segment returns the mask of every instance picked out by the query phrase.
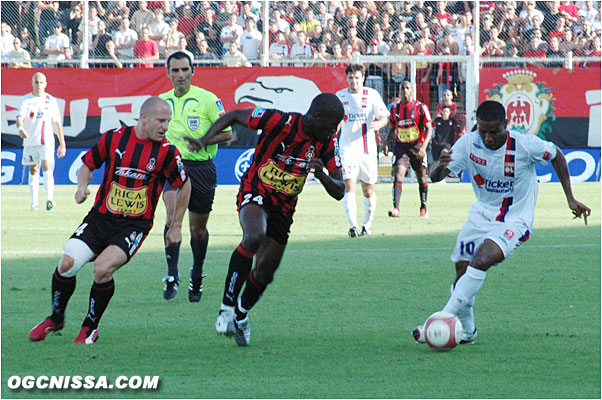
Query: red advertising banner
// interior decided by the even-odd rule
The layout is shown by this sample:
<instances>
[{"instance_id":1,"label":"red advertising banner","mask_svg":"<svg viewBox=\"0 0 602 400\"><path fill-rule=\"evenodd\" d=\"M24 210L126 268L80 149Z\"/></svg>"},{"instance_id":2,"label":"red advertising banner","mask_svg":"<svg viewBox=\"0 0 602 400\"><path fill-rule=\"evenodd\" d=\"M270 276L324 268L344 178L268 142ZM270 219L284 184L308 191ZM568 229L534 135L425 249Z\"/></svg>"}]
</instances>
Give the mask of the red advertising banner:
<instances>
[{"instance_id":1,"label":"red advertising banner","mask_svg":"<svg viewBox=\"0 0 602 400\"><path fill-rule=\"evenodd\" d=\"M135 124L142 101L151 95L157 95L172 89L172 85L166 74L166 69L162 67L151 69L28 69L2 69L1 79L2 87L2 144L20 144L15 126L16 112L22 96L32 90L31 79L34 72L41 71L46 75L48 83L47 92L57 98L64 118L64 129L67 139L73 147L88 147L97 140L99 133L126 124ZM312 99L321 92L335 92L347 86L343 67L312 68L279 67L223 68L196 67L192 83L216 94L222 101L226 110L256 106L301 112L307 111Z\"/></svg>"},{"instance_id":2,"label":"red advertising banner","mask_svg":"<svg viewBox=\"0 0 602 400\"><path fill-rule=\"evenodd\" d=\"M539 135L564 148L600 147L601 127L601 80L600 69L575 69L571 71L564 69L530 69L516 68L511 69L483 68L480 75L480 84L479 103L489 99L499 101L505 105L510 127L522 130L526 133Z\"/></svg>"}]
</instances>

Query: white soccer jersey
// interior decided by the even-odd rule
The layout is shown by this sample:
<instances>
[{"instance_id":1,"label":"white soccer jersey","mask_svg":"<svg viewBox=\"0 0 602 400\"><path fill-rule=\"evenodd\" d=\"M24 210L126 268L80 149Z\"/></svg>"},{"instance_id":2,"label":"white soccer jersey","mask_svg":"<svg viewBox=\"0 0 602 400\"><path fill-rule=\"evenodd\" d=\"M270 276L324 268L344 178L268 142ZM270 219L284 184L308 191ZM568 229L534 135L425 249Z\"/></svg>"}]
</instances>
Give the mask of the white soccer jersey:
<instances>
[{"instance_id":1,"label":"white soccer jersey","mask_svg":"<svg viewBox=\"0 0 602 400\"><path fill-rule=\"evenodd\" d=\"M474 131L460 138L452 148L452 155L453 161L448 166L449 170L457 174L468 168L476 200L471 207L471 211L476 211L489 221L523 221L532 231L535 205L537 198L538 186L535 168L535 163L555 159L557 148L553 143L542 140L536 136L525 134L515 131L508 131L508 137L506 143L496 151L486 148L478 132Z\"/></svg>"},{"instance_id":2,"label":"white soccer jersey","mask_svg":"<svg viewBox=\"0 0 602 400\"><path fill-rule=\"evenodd\" d=\"M338 91L336 94L343 104L345 110L345 114L339 136L339 147L347 153L356 154L368 154L377 156L377 145L374 131L369 129L372 122L390 114L387 108L378 92L371 88L365 87L358 93L352 94L348 88Z\"/></svg>"},{"instance_id":3,"label":"white soccer jersey","mask_svg":"<svg viewBox=\"0 0 602 400\"><path fill-rule=\"evenodd\" d=\"M17 115L23 117L23 126L29 137L23 140L23 147L43 145L54 149L55 144L53 125L54 122L61 122L61 117L57 101L54 97L46 93L41 96L35 96L32 92L24 96L19 107Z\"/></svg>"}]
</instances>

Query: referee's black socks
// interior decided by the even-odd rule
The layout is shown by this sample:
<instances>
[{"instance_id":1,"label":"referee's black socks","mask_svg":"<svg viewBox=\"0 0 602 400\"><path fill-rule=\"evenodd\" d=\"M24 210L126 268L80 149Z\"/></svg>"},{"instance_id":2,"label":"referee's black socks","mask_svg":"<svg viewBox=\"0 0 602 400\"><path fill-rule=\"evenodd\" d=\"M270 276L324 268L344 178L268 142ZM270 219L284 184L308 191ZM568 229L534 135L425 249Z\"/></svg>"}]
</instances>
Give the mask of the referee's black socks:
<instances>
[{"instance_id":1,"label":"referee's black socks","mask_svg":"<svg viewBox=\"0 0 602 400\"><path fill-rule=\"evenodd\" d=\"M191 247L193 256L193 266L191 270L191 279L196 280L201 279L203 274L203 266L205 258L207 251L209 236L209 232L207 231L205 238L199 241L191 237L190 242Z\"/></svg>"}]
</instances>

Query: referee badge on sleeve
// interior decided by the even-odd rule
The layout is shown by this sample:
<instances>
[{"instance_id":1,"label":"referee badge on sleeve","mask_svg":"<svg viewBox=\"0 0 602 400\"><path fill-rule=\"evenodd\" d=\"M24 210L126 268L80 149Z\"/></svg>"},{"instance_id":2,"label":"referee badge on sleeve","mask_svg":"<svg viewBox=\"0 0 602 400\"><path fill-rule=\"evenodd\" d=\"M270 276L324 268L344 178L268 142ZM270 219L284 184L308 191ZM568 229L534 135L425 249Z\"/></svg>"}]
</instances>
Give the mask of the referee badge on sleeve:
<instances>
[{"instance_id":1,"label":"referee badge on sleeve","mask_svg":"<svg viewBox=\"0 0 602 400\"><path fill-rule=\"evenodd\" d=\"M198 116L188 116L188 126L192 131L197 130L200 125L200 117Z\"/></svg>"}]
</instances>

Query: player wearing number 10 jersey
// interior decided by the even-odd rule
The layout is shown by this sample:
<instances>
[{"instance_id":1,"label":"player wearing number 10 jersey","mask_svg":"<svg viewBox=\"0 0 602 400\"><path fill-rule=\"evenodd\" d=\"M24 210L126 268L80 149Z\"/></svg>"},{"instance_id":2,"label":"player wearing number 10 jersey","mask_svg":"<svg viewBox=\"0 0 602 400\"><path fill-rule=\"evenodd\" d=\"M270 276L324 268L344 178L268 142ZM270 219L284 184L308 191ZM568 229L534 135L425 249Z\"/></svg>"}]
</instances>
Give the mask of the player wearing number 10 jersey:
<instances>
[{"instance_id":1,"label":"player wearing number 10 jersey","mask_svg":"<svg viewBox=\"0 0 602 400\"><path fill-rule=\"evenodd\" d=\"M472 132L460 138L454 145L450 153L443 149L438 166L430 174L432 182L438 182L451 172L456 174L468 168L476 198L470 209L468 218L457 238L456 245L451 258L456 264L456 278L452 286L452 293L443 311L457 315L463 326L463 342L474 342L477 334L474 318L473 307L477 293L483 284L488 269L509 257L520 244L528 239L533 229L534 210L538 192L535 163L550 161L562 186L569 207L577 218L583 216L586 224L591 210L573 197L568 167L562 152L552 143L544 141L535 136L507 130L506 112L502 104L494 101L484 101L477 110L478 132ZM424 342L423 328L419 327L412 332L417 341Z\"/></svg>"},{"instance_id":2,"label":"player wearing number 10 jersey","mask_svg":"<svg viewBox=\"0 0 602 400\"><path fill-rule=\"evenodd\" d=\"M200 139L188 138L191 147L199 149L212 142L218 132L235 123L262 131L255 149L254 160L242 178L237 202L240 223L243 231L243 239L231 256L221 309L216 323L217 334L234 335L238 346L246 346L250 340L249 319L247 313L259 299L266 288L272 281L285 249L298 195L303 189L308 173L312 171L331 197L340 200L344 195L344 185L338 153L336 133L344 114L343 105L335 94L323 93L313 99L307 114L288 113L260 108L231 111L214 123L206 135ZM255 268L251 270L253 258L257 258ZM246 280L246 285L241 297L238 296Z\"/></svg>"}]
</instances>

